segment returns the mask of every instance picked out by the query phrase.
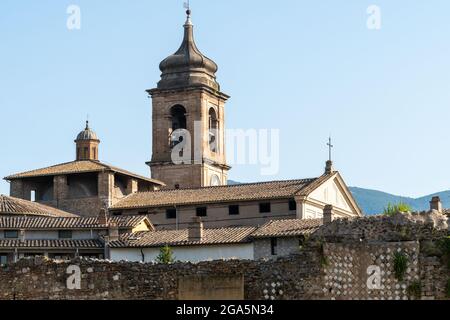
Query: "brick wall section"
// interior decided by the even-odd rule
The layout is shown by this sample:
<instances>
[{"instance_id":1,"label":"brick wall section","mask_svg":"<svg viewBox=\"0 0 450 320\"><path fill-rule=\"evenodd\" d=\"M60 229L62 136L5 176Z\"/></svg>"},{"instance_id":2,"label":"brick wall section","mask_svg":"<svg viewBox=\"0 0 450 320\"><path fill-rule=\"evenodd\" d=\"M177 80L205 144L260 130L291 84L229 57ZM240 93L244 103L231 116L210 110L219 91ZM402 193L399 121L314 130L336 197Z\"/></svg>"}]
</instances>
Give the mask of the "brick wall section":
<instances>
[{"instance_id":1,"label":"brick wall section","mask_svg":"<svg viewBox=\"0 0 450 320\"><path fill-rule=\"evenodd\" d=\"M24 198L23 181L21 180L12 180L10 183L10 194L13 198L14 197L22 199Z\"/></svg>"}]
</instances>

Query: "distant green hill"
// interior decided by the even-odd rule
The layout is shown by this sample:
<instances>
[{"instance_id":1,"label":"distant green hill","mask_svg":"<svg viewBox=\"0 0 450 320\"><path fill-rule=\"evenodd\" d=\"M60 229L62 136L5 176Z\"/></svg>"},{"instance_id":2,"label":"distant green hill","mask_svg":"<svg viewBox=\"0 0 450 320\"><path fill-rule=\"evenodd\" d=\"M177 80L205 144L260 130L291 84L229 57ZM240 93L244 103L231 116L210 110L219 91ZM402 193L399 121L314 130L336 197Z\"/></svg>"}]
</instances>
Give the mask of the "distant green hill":
<instances>
[{"instance_id":1,"label":"distant green hill","mask_svg":"<svg viewBox=\"0 0 450 320\"><path fill-rule=\"evenodd\" d=\"M349 187L350 190L354 196L364 213L370 215L382 213L384 208L390 203L395 204L403 202L411 206L413 210L417 211L428 210L429 208L429 203L433 196L440 196L444 208L450 208L450 191L444 191L418 198L412 198L394 195L379 191L354 187Z\"/></svg>"}]
</instances>

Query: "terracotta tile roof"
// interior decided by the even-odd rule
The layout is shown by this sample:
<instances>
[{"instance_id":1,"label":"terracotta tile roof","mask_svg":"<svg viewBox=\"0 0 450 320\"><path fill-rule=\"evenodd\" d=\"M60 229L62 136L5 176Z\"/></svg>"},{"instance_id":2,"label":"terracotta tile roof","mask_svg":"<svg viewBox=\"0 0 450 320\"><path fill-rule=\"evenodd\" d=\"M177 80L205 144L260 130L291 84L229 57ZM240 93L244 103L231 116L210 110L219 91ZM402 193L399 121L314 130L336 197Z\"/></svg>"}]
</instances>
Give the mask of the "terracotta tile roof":
<instances>
[{"instance_id":1,"label":"terracotta tile roof","mask_svg":"<svg viewBox=\"0 0 450 320\"><path fill-rule=\"evenodd\" d=\"M6 180L11 180L27 178L47 176L61 175L83 173L98 172L107 171L111 171L115 172L150 182L163 186L165 185L163 182L132 173L126 170L103 163L99 161L86 160L84 161L75 161L56 165L44 168L34 170L26 172L15 174L9 176L4 178Z\"/></svg>"},{"instance_id":2,"label":"terracotta tile roof","mask_svg":"<svg viewBox=\"0 0 450 320\"><path fill-rule=\"evenodd\" d=\"M306 219L302 220L298 219L287 219L285 220L274 220L270 221L261 227L256 230L252 235L253 238L280 237L284 237L305 235L310 234L318 229L323 223L323 219Z\"/></svg>"},{"instance_id":3,"label":"terracotta tile roof","mask_svg":"<svg viewBox=\"0 0 450 320\"><path fill-rule=\"evenodd\" d=\"M47 206L38 203L16 198L3 195L0 195L0 216L5 215L12 216L19 215L36 216L59 217L77 217L76 215L63 211Z\"/></svg>"},{"instance_id":4,"label":"terracotta tile roof","mask_svg":"<svg viewBox=\"0 0 450 320\"><path fill-rule=\"evenodd\" d=\"M55 229L59 230L64 229L105 229L109 226L103 224L99 224L96 217L59 218L45 217L0 217L0 229L23 229L27 230L34 229L50 230ZM110 222L117 224L119 228L123 229L132 228L141 223L141 222L148 217L138 216L122 216L118 217L111 217Z\"/></svg>"},{"instance_id":5,"label":"terracotta tile roof","mask_svg":"<svg viewBox=\"0 0 450 320\"><path fill-rule=\"evenodd\" d=\"M300 195L307 194L309 187L330 178L329 174L318 178L283 181L275 181L258 183L211 187L192 189L166 190L147 192L143 192L132 194L118 201L111 209L126 209L156 207L167 206L215 203L241 201L264 200L290 198L296 195Z\"/></svg>"},{"instance_id":6,"label":"terracotta tile roof","mask_svg":"<svg viewBox=\"0 0 450 320\"><path fill-rule=\"evenodd\" d=\"M111 242L110 246L114 248L148 247L159 247L167 245L172 246L204 245L227 244L245 243L250 241L250 236L256 229L256 227L237 227L233 228L204 229L202 241L189 241L187 229L182 230L162 231L146 232L131 234L125 234L121 236L120 240Z\"/></svg>"},{"instance_id":7,"label":"terracotta tile roof","mask_svg":"<svg viewBox=\"0 0 450 320\"><path fill-rule=\"evenodd\" d=\"M99 249L104 248L104 244L99 240L28 240L22 241L18 239L0 239L0 248L3 249L28 248L38 248L43 250L47 248L58 249L76 248L93 249Z\"/></svg>"}]
</instances>

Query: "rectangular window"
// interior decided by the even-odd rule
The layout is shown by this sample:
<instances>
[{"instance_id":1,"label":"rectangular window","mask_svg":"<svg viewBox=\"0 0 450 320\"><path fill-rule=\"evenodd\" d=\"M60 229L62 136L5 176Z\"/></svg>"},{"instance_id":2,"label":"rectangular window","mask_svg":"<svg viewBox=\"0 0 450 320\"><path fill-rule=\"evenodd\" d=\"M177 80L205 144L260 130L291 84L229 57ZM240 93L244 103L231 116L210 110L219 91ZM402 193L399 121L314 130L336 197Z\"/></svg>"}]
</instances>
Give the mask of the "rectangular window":
<instances>
[{"instance_id":1,"label":"rectangular window","mask_svg":"<svg viewBox=\"0 0 450 320\"><path fill-rule=\"evenodd\" d=\"M60 230L58 233L59 240L60 239L72 239L72 231L70 230Z\"/></svg>"},{"instance_id":2,"label":"rectangular window","mask_svg":"<svg viewBox=\"0 0 450 320\"><path fill-rule=\"evenodd\" d=\"M166 212L166 219L176 219L177 217L177 210L174 208L170 208L172 209L167 209Z\"/></svg>"},{"instance_id":3,"label":"rectangular window","mask_svg":"<svg viewBox=\"0 0 450 320\"><path fill-rule=\"evenodd\" d=\"M31 190L30 197L30 201L32 202L36 202L36 192L35 190Z\"/></svg>"},{"instance_id":4,"label":"rectangular window","mask_svg":"<svg viewBox=\"0 0 450 320\"><path fill-rule=\"evenodd\" d=\"M139 211L138 214L141 215L148 215L149 214L148 211Z\"/></svg>"},{"instance_id":5,"label":"rectangular window","mask_svg":"<svg viewBox=\"0 0 450 320\"><path fill-rule=\"evenodd\" d=\"M6 254L0 254L0 266L3 266L7 264L8 262L8 255Z\"/></svg>"},{"instance_id":6,"label":"rectangular window","mask_svg":"<svg viewBox=\"0 0 450 320\"><path fill-rule=\"evenodd\" d=\"M196 213L197 217L206 217L207 215L207 208L205 207L198 207L200 208L196 208Z\"/></svg>"},{"instance_id":7,"label":"rectangular window","mask_svg":"<svg viewBox=\"0 0 450 320\"><path fill-rule=\"evenodd\" d=\"M116 211L112 212L113 216L121 216L122 215L122 211Z\"/></svg>"},{"instance_id":8,"label":"rectangular window","mask_svg":"<svg viewBox=\"0 0 450 320\"><path fill-rule=\"evenodd\" d=\"M277 255L277 238L271 238L271 255Z\"/></svg>"},{"instance_id":9,"label":"rectangular window","mask_svg":"<svg viewBox=\"0 0 450 320\"><path fill-rule=\"evenodd\" d=\"M17 230L5 230L4 233L4 238L7 239L18 239L19 237L19 231Z\"/></svg>"},{"instance_id":10,"label":"rectangular window","mask_svg":"<svg viewBox=\"0 0 450 320\"><path fill-rule=\"evenodd\" d=\"M260 213L270 213L271 211L271 204L269 203L260 203L259 205L259 209Z\"/></svg>"},{"instance_id":11,"label":"rectangular window","mask_svg":"<svg viewBox=\"0 0 450 320\"><path fill-rule=\"evenodd\" d=\"M292 211L296 211L297 209L297 205L295 200L290 200L289 203L289 210Z\"/></svg>"},{"instance_id":12,"label":"rectangular window","mask_svg":"<svg viewBox=\"0 0 450 320\"><path fill-rule=\"evenodd\" d=\"M229 208L229 215L239 215L240 213L239 209L239 205L230 205Z\"/></svg>"}]
</instances>

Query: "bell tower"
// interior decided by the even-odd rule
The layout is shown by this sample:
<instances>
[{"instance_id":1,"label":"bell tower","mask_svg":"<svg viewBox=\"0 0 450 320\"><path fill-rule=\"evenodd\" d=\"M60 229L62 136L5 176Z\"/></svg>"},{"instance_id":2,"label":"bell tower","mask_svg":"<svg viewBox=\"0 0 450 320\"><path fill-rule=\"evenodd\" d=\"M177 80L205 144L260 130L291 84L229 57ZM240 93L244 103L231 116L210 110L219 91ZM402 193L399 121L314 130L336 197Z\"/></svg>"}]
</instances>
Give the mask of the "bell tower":
<instances>
[{"instance_id":1,"label":"bell tower","mask_svg":"<svg viewBox=\"0 0 450 320\"><path fill-rule=\"evenodd\" d=\"M227 185L229 167L226 163L225 146L225 104L229 96L221 92L215 74L218 69L216 63L202 54L194 43L193 26L191 19L191 11L187 10L187 19L184 25L184 37L180 48L172 55L163 60L160 65L161 79L155 88L147 91L152 99L152 121L153 125L152 140L152 160L146 163L150 166L152 178L160 180L167 184L167 188L194 188L221 185Z\"/></svg>"}]
</instances>

